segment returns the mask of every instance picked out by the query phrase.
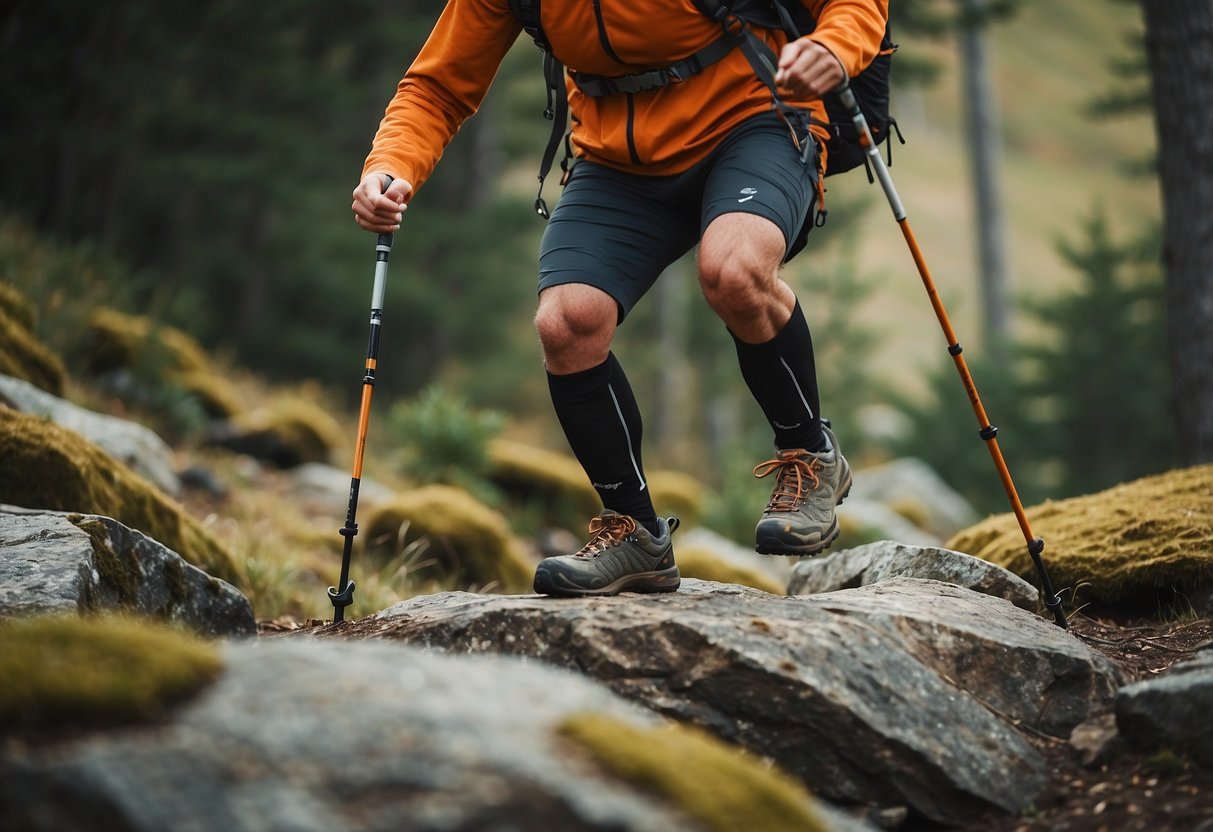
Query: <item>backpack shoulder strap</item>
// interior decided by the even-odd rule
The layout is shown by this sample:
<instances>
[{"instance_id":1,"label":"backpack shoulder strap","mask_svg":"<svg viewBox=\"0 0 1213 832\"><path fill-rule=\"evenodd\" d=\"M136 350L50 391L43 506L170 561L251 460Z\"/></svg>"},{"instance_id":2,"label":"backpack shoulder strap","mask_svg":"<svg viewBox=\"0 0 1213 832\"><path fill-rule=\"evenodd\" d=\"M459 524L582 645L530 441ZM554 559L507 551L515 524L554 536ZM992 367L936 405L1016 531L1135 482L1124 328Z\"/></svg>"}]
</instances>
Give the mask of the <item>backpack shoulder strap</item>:
<instances>
[{"instance_id":1,"label":"backpack shoulder strap","mask_svg":"<svg viewBox=\"0 0 1213 832\"><path fill-rule=\"evenodd\" d=\"M541 0L509 0L511 9L515 16L520 22L527 33L534 41L539 48L546 52L550 52L550 47L542 28L540 13Z\"/></svg>"},{"instance_id":2,"label":"backpack shoulder strap","mask_svg":"<svg viewBox=\"0 0 1213 832\"><path fill-rule=\"evenodd\" d=\"M509 0L511 10L543 54L543 68L547 92L547 104L542 115L552 122L552 129L542 157L538 177L539 186L535 206L536 213L545 219L549 218L549 210L542 196L544 182L551 168L562 140L566 135L568 105L564 66L553 54L541 24L541 0ZM569 149L566 142L566 157L562 165L566 175Z\"/></svg>"}]
</instances>

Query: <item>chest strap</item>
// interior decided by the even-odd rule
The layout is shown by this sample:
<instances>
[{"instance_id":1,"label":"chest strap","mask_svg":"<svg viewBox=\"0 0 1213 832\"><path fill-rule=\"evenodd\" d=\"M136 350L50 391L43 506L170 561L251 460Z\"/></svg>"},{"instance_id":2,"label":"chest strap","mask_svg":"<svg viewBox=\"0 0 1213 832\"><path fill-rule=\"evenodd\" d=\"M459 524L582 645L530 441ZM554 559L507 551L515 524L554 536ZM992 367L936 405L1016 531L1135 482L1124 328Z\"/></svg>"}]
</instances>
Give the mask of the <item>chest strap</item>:
<instances>
[{"instance_id":1,"label":"chest strap","mask_svg":"<svg viewBox=\"0 0 1213 832\"><path fill-rule=\"evenodd\" d=\"M582 93L591 97L601 97L624 93L638 93L656 89L684 81L723 59L744 41L744 33L726 31L722 37L688 57L669 66L621 76L605 76L571 71L570 75Z\"/></svg>"}]
</instances>

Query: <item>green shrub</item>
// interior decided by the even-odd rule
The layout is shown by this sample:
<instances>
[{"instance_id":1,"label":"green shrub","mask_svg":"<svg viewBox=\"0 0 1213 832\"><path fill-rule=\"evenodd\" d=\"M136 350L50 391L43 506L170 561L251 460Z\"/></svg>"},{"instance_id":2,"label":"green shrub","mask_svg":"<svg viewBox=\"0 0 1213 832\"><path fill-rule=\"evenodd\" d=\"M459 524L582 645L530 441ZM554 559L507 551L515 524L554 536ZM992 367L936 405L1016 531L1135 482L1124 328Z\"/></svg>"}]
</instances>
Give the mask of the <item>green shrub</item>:
<instances>
[{"instance_id":1,"label":"green shrub","mask_svg":"<svg viewBox=\"0 0 1213 832\"><path fill-rule=\"evenodd\" d=\"M503 428L504 418L499 412L474 409L461 397L436 386L427 388L415 400L399 402L393 406L389 416L389 427L394 438L404 450L407 473L416 481L427 483L457 484L479 492L490 467L488 444Z\"/></svg>"}]
</instances>

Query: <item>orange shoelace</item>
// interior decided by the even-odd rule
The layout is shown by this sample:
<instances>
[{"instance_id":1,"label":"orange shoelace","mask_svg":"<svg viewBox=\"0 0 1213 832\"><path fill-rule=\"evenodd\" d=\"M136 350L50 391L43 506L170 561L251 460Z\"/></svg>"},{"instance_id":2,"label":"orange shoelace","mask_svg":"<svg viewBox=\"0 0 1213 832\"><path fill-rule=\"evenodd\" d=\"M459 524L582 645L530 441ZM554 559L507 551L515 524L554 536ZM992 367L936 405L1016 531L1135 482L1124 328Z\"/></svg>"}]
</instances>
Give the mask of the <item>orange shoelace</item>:
<instances>
[{"instance_id":1,"label":"orange shoelace","mask_svg":"<svg viewBox=\"0 0 1213 832\"><path fill-rule=\"evenodd\" d=\"M805 499L807 493L820 487L822 481L818 473L821 463L816 457L810 461L801 455L793 456L788 452L781 452L775 458L762 463L753 469L754 477L763 478L777 471L778 475L775 488L767 505L766 511L788 512L796 510Z\"/></svg>"},{"instance_id":2,"label":"orange shoelace","mask_svg":"<svg viewBox=\"0 0 1213 832\"><path fill-rule=\"evenodd\" d=\"M592 538L573 556L585 558L592 558L598 556L615 542L620 540L636 531L637 527L636 521L629 516L616 514L604 517L600 516L592 518L588 528Z\"/></svg>"}]
</instances>

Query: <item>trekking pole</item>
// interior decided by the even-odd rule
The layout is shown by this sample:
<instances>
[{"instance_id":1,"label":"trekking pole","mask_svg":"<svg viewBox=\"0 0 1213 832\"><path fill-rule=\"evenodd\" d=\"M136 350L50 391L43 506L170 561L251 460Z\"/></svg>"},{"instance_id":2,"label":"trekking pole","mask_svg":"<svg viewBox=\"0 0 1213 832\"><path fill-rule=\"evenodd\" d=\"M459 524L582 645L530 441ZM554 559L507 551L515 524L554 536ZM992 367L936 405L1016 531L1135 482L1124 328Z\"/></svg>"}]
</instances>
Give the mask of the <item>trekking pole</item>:
<instances>
[{"instance_id":1,"label":"trekking pole","mask_svg":"<svg viewBox=\"0 0 1213 832\"><path fill-rule=\"evenodd\" d=\"M338 532L344 537L343 558L338 588L329 587L328 594L334 608L334 623L342 622L345 608L352 604L355 585L349 578L353 539L357 533L356 513L373 390L375 383L387 266L393 239L393 233L378 234L371 308L370 332L363 384L347 516L345 524Z\"/></svg>"},{"instance_id":2,"label":"trekking pole","mask_svg":"<svg viewBox=\"0 0 1213 832\"><path fill-rule=\"evenodd\" d=\"M862 147L874 170L907 243L948 344L948 351L954 361L980 427L979 435L985 441L1027 545L1027 549L1040 579L1043 603L1052 614L1057 625L1064 629L1068 627L1060 599L1055 593L1041 554L1045 546L1044 539L1034 536L996 438L998 429L990 423L942 301L939 296L922 253L907 219L906 213L893 183L886 164L871 134L865 118L852 91L846 84L836 92L840 101L850 114Z\"/></svg>"}]
</instances>

